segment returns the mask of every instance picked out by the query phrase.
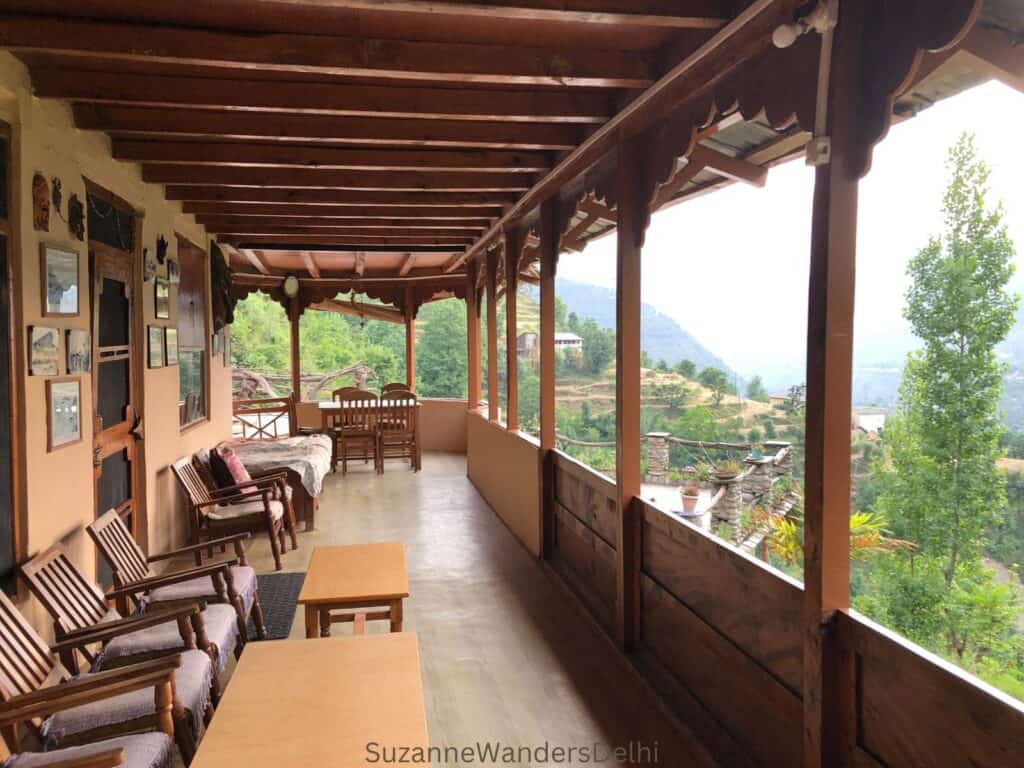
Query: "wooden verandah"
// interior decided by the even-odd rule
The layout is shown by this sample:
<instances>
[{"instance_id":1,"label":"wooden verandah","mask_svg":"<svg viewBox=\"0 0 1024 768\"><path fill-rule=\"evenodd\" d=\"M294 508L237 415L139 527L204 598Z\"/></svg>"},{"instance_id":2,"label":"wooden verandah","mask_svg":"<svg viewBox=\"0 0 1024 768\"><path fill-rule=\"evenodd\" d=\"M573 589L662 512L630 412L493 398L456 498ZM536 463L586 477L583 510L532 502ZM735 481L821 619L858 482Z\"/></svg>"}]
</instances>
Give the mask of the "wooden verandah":
<instances>
[{"instance_id":1,"label":"wooden verandah","mask_svg":"<svg viewBox=\"0 0 1024 768\"><path fill-rule=\"evenodd\" d=\"M1010 765L1024 746L1024 708L849 612L849 433L858 186L890 124L946 91L932 76L944 66L1022 86L1024 63L1012 40L1024 22L1012 2L969 0L866 2L592 0L479 2L227 0L186 5L78 0L13 0L0 20L0 42L29 64L37 95L71 100L78 126L110 133L115 157L142 163L142 173L208 228L231 257L236 295L264 290L285 304L292 319L293 389L298 392L298 317L349 289L391 304L412 340L417 307L436 298L460 296L467 304L470 409L487 400L489 422L498 421L496 296L506 298L508 439L517 434L516 287L521 280L540 284L541 430L537 450L541 556L568 580L609 633L725 764L832 766ZM640 275L644 236L653 210L733 181L762 185L766 166L803 152L816 168L808 313L804 582L796 585L659 513L640 499ZM617 477L611 484L556 451L554 400L554 282L559 254L613 227L617 234ZM487 296L489 392L480 391L481 295Z\"/></svg>"}]
</instances>

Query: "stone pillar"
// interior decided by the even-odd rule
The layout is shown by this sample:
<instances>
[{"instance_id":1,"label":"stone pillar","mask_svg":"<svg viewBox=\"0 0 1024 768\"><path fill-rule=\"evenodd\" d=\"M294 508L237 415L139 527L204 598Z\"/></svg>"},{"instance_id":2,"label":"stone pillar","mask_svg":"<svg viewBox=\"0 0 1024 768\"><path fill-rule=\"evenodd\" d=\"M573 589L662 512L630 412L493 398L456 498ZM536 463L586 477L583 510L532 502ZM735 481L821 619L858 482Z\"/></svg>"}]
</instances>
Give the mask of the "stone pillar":
<instances>
[{"instance_id":1,"label":"stone pillar","mask_svg":"<svg viewBox=\"0 0 1024 768\"><path fill-rule=\"evenodd\" d=\"M745 492L756 498L762 496L770 491L773 477L773 465L771 459L748 459L746 463L753 468L746 475L743 482Z\"/></svg>"},{"instance_id":2,"label":"stone pillar","mask_svg":"<svg viewBox=\"0 0 1024 768\"><path fill-rule=\"evenodd\" d=\"M739 522L741 514L743 495L743 483L739 477L726 481L715 481L716 489L724 486L725 490L724 494L712 508L712 515L719 521L727 523L735 529Z\"/></svg>"},{"instance_id":3,"label":"stone pillar","mask_svg":"<svg viewBox=\"0 0 1024 768\"><path fill-rule=\"evenodd\" d=\"M785 449L785 453L779 462L774 464L772 470L773 474L777 477L786 476L792 476L793 468L792 447L790 443L778 441L765 443L766 453L771 456L776 456Z\"/></svg>"},{"instance_id":4,"label":"stone pillar","mask_svg":"<svg viewBox=\"0 0 1024 768\"><path fill-rule=\"evenodd\" d=\"M648 448L647 457L647 472L644 482L652 484L667 484L670 461L669 443L668 441L669 433L661 432L647 433L645 440Z\"/></svg>"}]
</instances>

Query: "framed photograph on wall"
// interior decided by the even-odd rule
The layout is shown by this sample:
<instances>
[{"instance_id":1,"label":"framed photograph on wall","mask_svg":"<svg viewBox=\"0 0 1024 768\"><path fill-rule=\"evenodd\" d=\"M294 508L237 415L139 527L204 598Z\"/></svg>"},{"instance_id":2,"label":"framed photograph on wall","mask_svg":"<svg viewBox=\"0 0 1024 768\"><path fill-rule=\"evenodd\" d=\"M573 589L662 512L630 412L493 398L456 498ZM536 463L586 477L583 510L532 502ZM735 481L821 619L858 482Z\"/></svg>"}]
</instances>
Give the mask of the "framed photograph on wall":
<instances>
[{"instance_id":1,"label":"framed photograph on wall","mask_svg":"<svg viewBox=\"0 0 1024 768\"><path fill-rule=\"evenodd\" d=\"M160 368L164 367L164 327L150 325L147 329L148 333L148 362L149 368Z\"/></svg>"},{"instance_id":2,"label":"framed photograph on wall","mask_svg":"<svg viewBox=\"0 0 1024 768\"><path fill-rule=\"evenodd\" d=\"M83 374L91 372L91 335L89 331L81 330L67 330L65 340L67 372L71 374Z\"/></svg>"},{"instance_id":3,"label":"framed photograph on wall","mask_svg":"<svg viewBox=\"0 0 1024 768\"><path fill-rule=\"evenodd\" d=\"M80 271L79 256L77 252L44 243L40 245L41 259L40 279L42 287L42 315L46 317L75 317L79 315Z\"/></svg>"},{"instance_id":4,"label":"framed photograph on wall","mask_svg":"<svg viewBox=\"0 0 1024 768\"><path fill-rule=\"evenodd\" d=\"M61 373L58 354L60 333L59 329L41 326L30 326L29 331L29 374L35 376L54 376Z\"/></svg>"},{"instance_id":5,"label":"framed photograph on wall","mask_svg":"<svg viewBox=\"0 0 1024 768\"><path fill-rule=\"evenodd\" d=\"M46 383L47 429L47 450L51 451L78 442L82 439L81 422L81 386L79 377L70 378L50 379Z\"/></svg>"},{"instance_id":6,"label":"framed photograph on wall","mask_svg":"<svg viewBox=\"0 0 1024 768\"><path fill-rule=\"evenodd\" d=\"M169 319L170 315L170 282L165 278L157 277L155 281L155 294L154 298L155 316L158 319Z\"/></svg>"},{"instance_id":7,"label":"framed photograph on wall","mask_svg":"<svg viewBox=\"0 0 1024 768\"><path fill-rule=\"evenodd\" d=\"M175 328L165 328L166 354L166 364L169 366L179 364L178 345L178 330Z\"/></svg>"}]
</instances>

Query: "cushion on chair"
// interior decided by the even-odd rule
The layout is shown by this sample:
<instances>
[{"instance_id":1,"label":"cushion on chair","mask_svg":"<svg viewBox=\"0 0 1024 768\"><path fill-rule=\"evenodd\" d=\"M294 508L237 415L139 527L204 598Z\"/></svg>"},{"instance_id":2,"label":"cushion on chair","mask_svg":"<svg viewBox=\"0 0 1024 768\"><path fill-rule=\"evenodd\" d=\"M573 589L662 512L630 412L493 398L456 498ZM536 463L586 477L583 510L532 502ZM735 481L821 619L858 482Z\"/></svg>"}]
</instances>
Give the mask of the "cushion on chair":
<instances>
[{"instance_id":1,"label":"cushion on chair","mask_svg":"<svg viewBox=\"0 0 1024 768\"><path fill-rule=\"evenodd\" d=\"M216 520L229 520L252 515L263 515L265 506L261 497L248 501L228 504L221 504L207 508L206 514L209 519ZM282 518L284 511L283 502L275 500L269 500L269 506L270 514L275 521Z\"/></svg>"},{"instance_id":2,"label":"cushion on chair","mask_svg":"<svg viewBox=\"0 0 1024 768\"><path fill-rule=\"evenodd\" d=\"M129 657L152 652L171 651L182 648L182 641L176 620L117 637L105 646L100 656L100 668L108 668L128 663ZM217 646L219 654L218 671L223 671L238 639L237 615L233 606L224 604L209 604L202 612L207 640ZM108 621L120 617L115 610L107 615Z\"/></svg>"},{"instance_id":3,"label":"cushion on chair","mask_svg":"<svg viewBox=\"0 0 1024 768\"><path fill-rule=\"evenodd\" d=\"M91 756L107 751L121 748L125 750L124 768L164 768L171 764L172 752L172 741L170 737L160 732L145 733L114 738L76 747L72 747L44 753L23 753L12 756L3 764L5 768L44 768L60 761Z\"/></svg>"},{"instance_id":4,"label":"cushion on chair","mask_svg":"<svg viewBox=\"0 0 1024 768\"><path fill-rule=\"evenodd\" d=\"M63 743L75 741L74 736L96 729L127 723L151 715L155 712L153 689L147 688L79 706L56 713L43 722L42 733L46 749L59 748ZM176 696L193 719L197 734L203 722L203 716L210 701L212 677L210 658L204 651L194 650L181 653L181 666L175 671L174 682Z\"/></svg>"},{"instance_id":5,"label":"cushion on chair","mask_svg":"<svg viewBox=\"0 0 1024 768\"><path fill-rule=\"evenodd\" d=\"M186 600L198 598L212 598L216 596L216 591L211 577L205 576L151 590L146 597L147 606L155 603ZM234 587L242 599L244 611L248 611L257 590L257 580L255 570L248 566L231 566L230 571Z\"/></svg>"},{"instance_id":6,"label":"cushion on chair","mask_svg":"<svg viewBox=\"0 0 1024 768\"><path fill-rule=\"evenodd\" d=\"M241 484L251 481L252 477L239 458L229 446L221 446L210 452L211 466L214 476L220 488ZM254 485L240 488L238 492L245 493L255 492L258 488Z\"/></svg>"}]
</instances>

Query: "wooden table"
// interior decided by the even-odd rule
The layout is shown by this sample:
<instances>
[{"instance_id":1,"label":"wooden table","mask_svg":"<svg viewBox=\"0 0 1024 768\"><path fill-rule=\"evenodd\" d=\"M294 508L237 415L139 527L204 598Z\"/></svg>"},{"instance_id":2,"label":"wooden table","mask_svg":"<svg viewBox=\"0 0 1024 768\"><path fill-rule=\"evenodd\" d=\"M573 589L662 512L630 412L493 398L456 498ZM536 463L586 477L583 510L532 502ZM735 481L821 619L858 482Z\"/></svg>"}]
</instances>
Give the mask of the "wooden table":
<instances>
[{"instance_id":1,"label":"wooden table","mask_svg":"<svg viewBox=\"0 0 1024 768\"><path fill-rule=\"evenodd\" d=\"M372 742L384 747L428 748L428 735L416 634L410 633L331 638L313 643L284 640L248 644L190 768L250 768L254 766L355 768L373 764Z\"/></svg>"},{"instance_id":2,"label":"wooden table","mask_svg":"<svg viewBox=\"0 0 1024 768\"><path fill-rule=\"evenodd\" d=\"M331 623L354 621L356 614L353 609L377 608L381 610L365 614L367 620L386 619L390 621L391 632L401 632L403 620L403 601L409 594L404 544L399 542L360 545L322 546L314 548L310 564L297 603L305 606L306 638L329 637ZM342 610L350 611L343 614L331 613Z\"/></svg>"},{"instance_id":3,"label":"wooden table","mask_svg":"<svg viewBox=\"0 0 1024 768\"><path fill-rule=\"evenodd\" d=\"M333 401L319 401L318 406L321 416L321 431L328 435L331 431L327 422L327 414L333 411L337 411L343 408L349 408L356 407L350 402L341 402ZM415 467L418 471L422 465L422 445L420 424L422 403L417 400L415 410L416 416L414 426L416 454L415 460ZM378 413L385 407L401 401L384 398L378 402Z\"/></svg>"}]
</instances>

